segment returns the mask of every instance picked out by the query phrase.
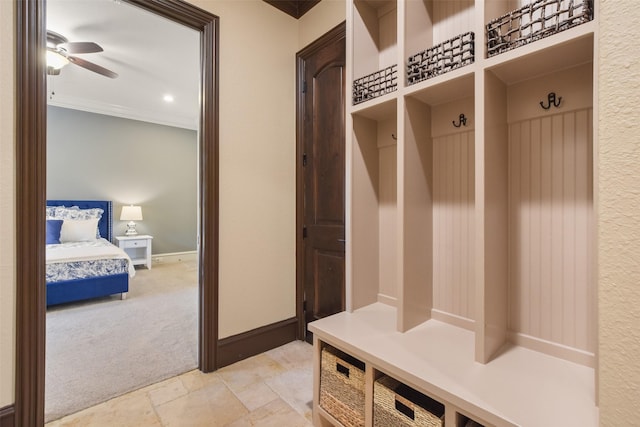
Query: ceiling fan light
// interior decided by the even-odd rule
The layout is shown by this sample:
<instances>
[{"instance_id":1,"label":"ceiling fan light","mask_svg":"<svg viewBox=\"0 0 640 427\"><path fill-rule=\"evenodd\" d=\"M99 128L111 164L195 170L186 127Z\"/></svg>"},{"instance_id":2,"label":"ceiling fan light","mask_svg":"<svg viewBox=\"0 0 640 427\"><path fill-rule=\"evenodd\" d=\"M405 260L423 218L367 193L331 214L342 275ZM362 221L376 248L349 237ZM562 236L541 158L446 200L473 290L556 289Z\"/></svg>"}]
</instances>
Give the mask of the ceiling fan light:
<instances>
[{"instance_id":1,"label":"ceiling fan light","mask_svg":"<svg viewBox=\"0 0 640 427\"><path fill-rule=\"evenodd\" d=\"M56 69L60 69L69 63L69 60L64 56L58 52L49 50L47 50L46 56L47 62L47 66Z\"/></svg>"}]
</instances>

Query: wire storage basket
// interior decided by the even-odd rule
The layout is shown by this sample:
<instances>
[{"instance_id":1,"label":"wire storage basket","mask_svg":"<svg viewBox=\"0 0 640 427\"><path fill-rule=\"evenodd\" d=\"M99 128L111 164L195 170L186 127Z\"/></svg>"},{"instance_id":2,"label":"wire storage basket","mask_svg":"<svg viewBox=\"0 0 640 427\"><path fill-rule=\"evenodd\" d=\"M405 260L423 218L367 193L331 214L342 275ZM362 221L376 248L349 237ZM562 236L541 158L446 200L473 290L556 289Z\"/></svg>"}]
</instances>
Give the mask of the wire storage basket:
<instances>
[{"instance_id":1,"label":"wire storage basket","mask_svg":"<svg viewBox=\"0 0 640 427\"><path fill-rule=\"evenodd\" d=\"M365 397L365 382L364 375L365 367L364 363L341 351L327 345L322 348L321 357L320 388L320 406L331 415L345 427L364 427Z\"/></svg>"},{"instance_id":2,"label":"wire storage basket","mask_svg":"<svg viewBox=\"0 0 640 427\"><path fill-rule=\"evenodd\" d=\"M407 83L411 85L461 67L473 63L475 58L474 39L474 32L467 32L443 42L430 48L409 57L407 65Z\"/></svg>"},{"instance_id":3,"label":"wire storage basket","mask_svg":"<svg viewBox=\"0 0 640 427\"><path fill-rule=\"evenodd\" d=\"M353 106L363 102L397 90L397 66L396 64L379 71L357 79L353 83Z\"/></svg>"},{"instance_id":4,"label":"wire storage basket","mask_svg":"<svg viewBox=\"0 0 640 427\"><path fill-rule=\"evenodd\" d=\"M560 32L592 20L593 16L593 0L538 0L493 20L486 25L487 48L487 56L490 57Z\"/></svg>"},{"instance_id":5,"label":"wire storage basket","mask_svg":"<svg viewBox=\"0 0 640 427\"><path fill-rule=\"evenodd\" d=\"M374 418L373 423L374 427L442 427L444 423L444 416L445 408L443 404L388 376L383 376L374 382Z\"/></svg>"}]
</instances>

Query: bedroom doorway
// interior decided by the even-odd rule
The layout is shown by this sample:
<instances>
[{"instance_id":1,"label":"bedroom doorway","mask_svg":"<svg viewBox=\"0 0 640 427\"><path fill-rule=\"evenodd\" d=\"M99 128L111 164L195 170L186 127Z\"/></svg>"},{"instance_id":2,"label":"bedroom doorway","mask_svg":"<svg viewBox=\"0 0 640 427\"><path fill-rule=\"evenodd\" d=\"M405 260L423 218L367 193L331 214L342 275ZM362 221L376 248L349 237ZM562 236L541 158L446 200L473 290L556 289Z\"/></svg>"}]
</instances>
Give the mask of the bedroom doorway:
<instances>
[{"instance_id":1,"label":"bedroom doorway","mask_svg":"<svg viewBox=\"0 0 640 427\"><path fill-rule=\"evenodd\" d=\"M16 3L17 22L16 47L17 68L16 79L16 92L21 94L16 107L16 211L30 213L17 217L16 279L17 283L16 320L16 381L15 424L27 427L44 425L45 324L46 320L44 282L44 206L46 197L46 92L44 64L39 58L44 49L46 4L44 0ZM195 30L201 34L200 57L201 61L200 96L201 100L198 139L199 166L198 285L198 369L208 373L217 367L216 351L217 347L218 195L217 175L218 151L218 53L218 18L181 0L129 0L131 4Z\"/></svg>"}]
</instances>

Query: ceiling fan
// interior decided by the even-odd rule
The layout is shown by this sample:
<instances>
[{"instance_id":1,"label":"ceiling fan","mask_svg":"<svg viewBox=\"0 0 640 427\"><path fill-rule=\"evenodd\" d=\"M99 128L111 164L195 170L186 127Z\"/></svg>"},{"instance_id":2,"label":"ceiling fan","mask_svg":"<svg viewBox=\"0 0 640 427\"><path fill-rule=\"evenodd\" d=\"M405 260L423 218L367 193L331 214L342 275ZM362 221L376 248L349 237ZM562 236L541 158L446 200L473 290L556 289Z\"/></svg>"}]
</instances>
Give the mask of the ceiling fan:
<instances>
[{"instance_id":1,"label":"ceiling fan","mask_svg":"<svg viewBox=\"0 0 640 427\"><path fill-rule=\"evenodd\" d=\"M52 75L59 75L62 67L70 62L91 71L110 78L117 78L118 74L101 66L78 57L73 54L80 54L102 52L102 47L93 42L69 42L67 38L53 31L47 30L47 74Z\"/></svg>"}]
</instances>

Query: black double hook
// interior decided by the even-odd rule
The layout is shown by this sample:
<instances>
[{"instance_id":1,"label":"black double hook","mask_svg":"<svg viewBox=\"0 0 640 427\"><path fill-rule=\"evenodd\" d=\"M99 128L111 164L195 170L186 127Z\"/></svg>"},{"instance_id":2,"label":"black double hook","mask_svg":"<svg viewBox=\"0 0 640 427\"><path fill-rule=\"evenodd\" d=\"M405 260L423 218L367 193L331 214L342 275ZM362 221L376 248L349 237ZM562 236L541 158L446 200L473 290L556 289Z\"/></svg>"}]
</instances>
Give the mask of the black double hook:
<instances>
[{"instance_id":1,"label":"black double hook","mask_svg":"<svg viewBox=\"0 0 640 427\"><path fill-rule=\"evenodd\" d=\"M454 127L458 128L462 126L466 126L466 123L467 119L464 114L460 114L458 123L457 125L455 121L452 121Z\"/></svg>"},{"instance_id":2,"label":"black double hook","mask_svg":"<svg viewBox=\"0 0 640 427\"><path fill-rule=\"evenodd\" d=\"M559 107L562 100L562 97L558 97L556 100L556 92L552 92L548 94L548 97L547 106L545 106L543 101L540 102L540 106L544 109L546 110L550 109L552 105L556 107L556 108Z\"/></svg>"}]
</instances>

